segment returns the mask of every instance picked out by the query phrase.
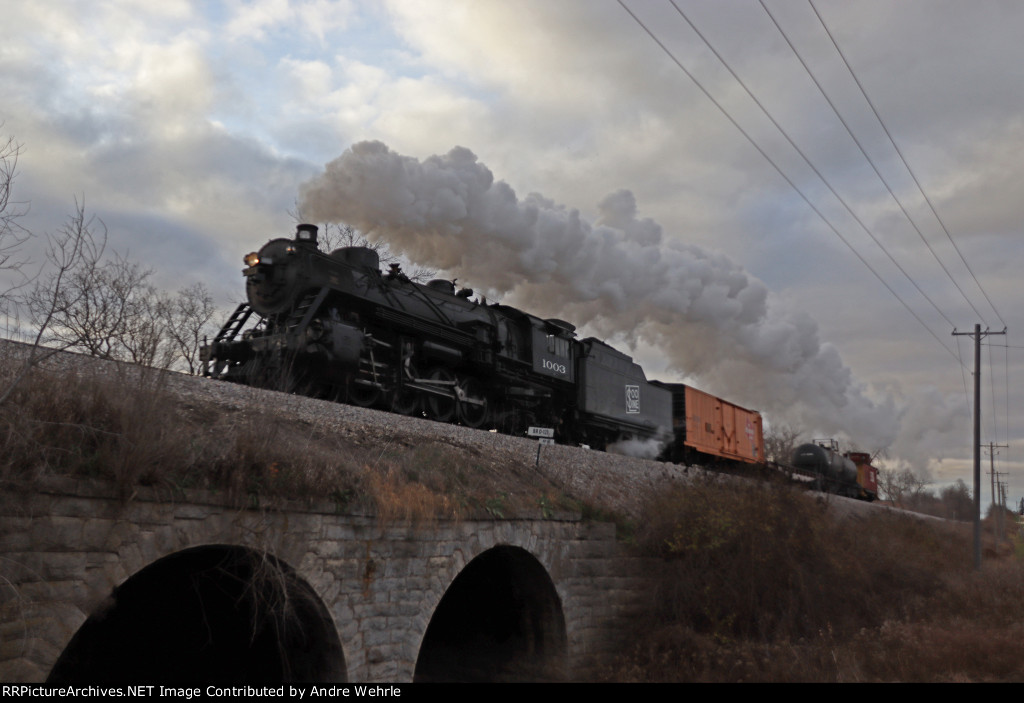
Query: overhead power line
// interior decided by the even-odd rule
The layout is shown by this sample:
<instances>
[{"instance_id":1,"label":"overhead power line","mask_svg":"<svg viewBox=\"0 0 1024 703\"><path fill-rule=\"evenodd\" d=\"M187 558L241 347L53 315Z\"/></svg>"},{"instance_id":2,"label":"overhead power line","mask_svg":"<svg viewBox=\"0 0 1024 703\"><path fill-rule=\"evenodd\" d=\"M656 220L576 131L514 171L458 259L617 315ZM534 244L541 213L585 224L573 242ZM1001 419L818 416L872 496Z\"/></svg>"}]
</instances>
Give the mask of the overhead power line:
<instances>
[{"instance_id":1,"label":"overhead power line","mask_svg":"<svg viewBox=\"0 0 1024 703\"><path fill-rule=\"evenodd\" d=\"M764 0L759 0L761 5L802 66L847 132L905 217L947 276L976 315L984 321L984 317L967 296L937 254L892 188L836 106L818 79L776 18L766 5ZM845 64L859 87L860 84L849 65ZM889 134L876 111L875 116L887 134ZM955 326L949 318L943 315L951 327Z\"/></svg>"},{"instance_id":2,"label":"overhead power line","mask_svg":"<svg viewBox=\"0 0 1024 703\"><path fill-rule=\"evenodd\" d=\"M1006 331L1006 323L953 239L951 233L924 189L882 117L821 14L813 0L807 0L821 26L860 92L865 101L936 220L985 299ZM984 317L956 281L897 197L831 101L808 66L766 6L764 0L759 1L789 45L830 105L890 193L944 272L975 313L984 321ZM990 381L992 400L993 431L998 440L999 429L997 419L995 388L995 371L990 348L989 353ZM1004 375L1003 382L1006 401L1005 415L1006 431L1009 432L1009 376L1008 353L1004 351Z\"/></svg>"},{"instance_id":3,"label":"overhead power line","mask_svg":"<svg viewBox=\"0 0 1024 703\"><path fill-rule=\"evenodd\" d=\"M952 321L924 291L881 242L828 180L790 136L732 67L681 9L674 0L670 0L671 4L690 27L712 52L726 69L793 148L842 205L850 215L904 276L946 321L952 327L956 326ZM845 126L845 122L833 106L833 110ZM828 103L832 105L819 84L819 88ZM854 138L855 143L860 146L858 141Z\"/></svg>"},{"instance_id":4,"label":"overhead power line","mask_svg":"<svg viewBox=\"0 0 1024 703\"><path fill-rule=\"evenodd\" d=\"M882 128L886 134L928 206L971 276L1003 326L1007 325L987 294L956 244L949 230L921 185L917 176L882 119L877 109L864 88L832 33L819 12L813 0L807 0L839 55L843 61Z\"/></svg>"},{"instance_id":5,"label":"overhead power line","mask_svg":"<svg viewBox=\"0 0 1024 703\"><path fill-rule=\"evenodd\" d=\"M850 243L837 228L725 108L636 14L625 4L624 0L618 0L619 4L662 50L670 59L701 91L768 162L831 230L869 270L880 282L926 330L947 353L960 363L960 359L935 333L892 287ZM753 95L709 43L708 45L723 64L743 87L781 133L866 231L870 232L796 145ZM673 6L707 44L706 40L682 12L673 2Z\"/></svg>"}]
</instances>

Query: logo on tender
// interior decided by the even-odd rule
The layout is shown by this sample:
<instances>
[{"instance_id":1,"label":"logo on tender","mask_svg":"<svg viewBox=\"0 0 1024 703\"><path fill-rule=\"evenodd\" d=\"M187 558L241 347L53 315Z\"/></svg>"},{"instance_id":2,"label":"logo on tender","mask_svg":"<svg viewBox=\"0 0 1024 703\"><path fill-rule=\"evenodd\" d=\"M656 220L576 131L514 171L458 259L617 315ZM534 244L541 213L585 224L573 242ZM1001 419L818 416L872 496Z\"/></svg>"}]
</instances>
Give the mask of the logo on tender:
<instances>
[{"instance_id":1,"label":"logo on tender","mask_svg":"<svg viewBox=\"0 0 1024 703\"><path fill-rule=\"evenodd\" d=\"M637 385L625 385L626 408L626 412L630 414L635 414L640 412L640 387Z\"/></svg>"}]
</instances>

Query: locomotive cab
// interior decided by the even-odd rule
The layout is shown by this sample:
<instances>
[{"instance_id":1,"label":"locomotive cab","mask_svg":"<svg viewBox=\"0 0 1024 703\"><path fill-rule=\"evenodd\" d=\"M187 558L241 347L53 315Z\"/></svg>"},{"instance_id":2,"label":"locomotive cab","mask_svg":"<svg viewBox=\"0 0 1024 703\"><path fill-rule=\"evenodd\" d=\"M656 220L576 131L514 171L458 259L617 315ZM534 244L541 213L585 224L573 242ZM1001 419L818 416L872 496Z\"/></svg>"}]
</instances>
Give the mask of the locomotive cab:
<instances>
[{"instance_id":1,"label":"locomotive cab","mask_svg":"<svg viewBox=\"0 0 1024 703\"><path fill-rule=\"evenodd\" d=\"M530 316L532 327L533 373L572 383L576 381L576 374L573 341L575 337L575 327L567 322L555 319L543 320Z\"/></svg>"}]
</instances>

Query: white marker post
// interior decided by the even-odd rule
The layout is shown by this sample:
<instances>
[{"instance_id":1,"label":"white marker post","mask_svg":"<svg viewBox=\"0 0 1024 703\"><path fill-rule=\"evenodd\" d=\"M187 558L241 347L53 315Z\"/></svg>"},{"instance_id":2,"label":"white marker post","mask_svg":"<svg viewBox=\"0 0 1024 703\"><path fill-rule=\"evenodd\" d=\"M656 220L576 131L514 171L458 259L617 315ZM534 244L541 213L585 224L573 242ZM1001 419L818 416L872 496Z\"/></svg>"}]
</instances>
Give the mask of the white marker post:
<instances>
[{"instance_id":1,"label":"white marker post","mask_svg":"<svg viewBox=\"0 0 1024 703\"><path fill-rule=\"evenodd\" d=\"M535 466L539 467L540 448L544 445L552 445L555 443L553 438L554 434L553 428L541 427L534 427L532 426L528 428L528 436L538 438L538 448Z\"/></svg>"}]
</instances>

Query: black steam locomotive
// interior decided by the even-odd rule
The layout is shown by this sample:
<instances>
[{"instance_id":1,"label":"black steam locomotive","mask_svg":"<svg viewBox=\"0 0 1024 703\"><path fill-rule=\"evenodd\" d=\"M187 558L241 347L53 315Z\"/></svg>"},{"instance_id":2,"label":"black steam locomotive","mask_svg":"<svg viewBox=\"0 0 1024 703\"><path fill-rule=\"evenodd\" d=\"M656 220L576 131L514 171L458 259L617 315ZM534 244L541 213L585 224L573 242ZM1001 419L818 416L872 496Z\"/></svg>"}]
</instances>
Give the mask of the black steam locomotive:
<instances>
[{"instance_id":1,"label":"black steam locomotive","mask_svg":"<svg viewBox=\"0 0 1024 703\"><path fill-rule=\"evenodd\" d=\"M204 374L213 378L307 394L470 426L523 434L529 426L551 427L557 440L601 448L623 438L667 440L673 426L673 391L648 382L641 367L629 357L593 337L577 341L574 326L559 319L542 319L508 306L474 299L473 291L441 279L422 285L411 280L396 263L382 273L377 252L365 247L345 247L326 254L318 248L316 225L299 225L294 239L276 238L244 259L248 302L238 307L210 345L203 347Z\"/></svg>"}]
</instances>

